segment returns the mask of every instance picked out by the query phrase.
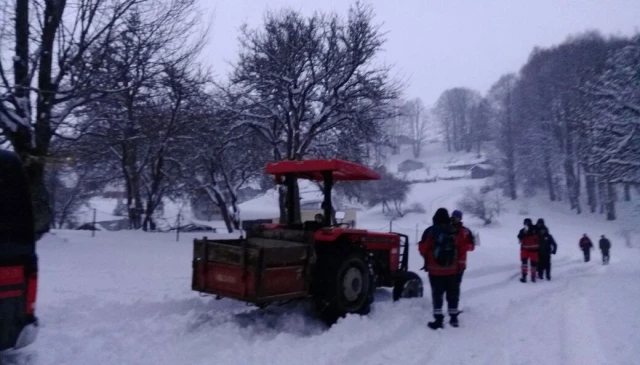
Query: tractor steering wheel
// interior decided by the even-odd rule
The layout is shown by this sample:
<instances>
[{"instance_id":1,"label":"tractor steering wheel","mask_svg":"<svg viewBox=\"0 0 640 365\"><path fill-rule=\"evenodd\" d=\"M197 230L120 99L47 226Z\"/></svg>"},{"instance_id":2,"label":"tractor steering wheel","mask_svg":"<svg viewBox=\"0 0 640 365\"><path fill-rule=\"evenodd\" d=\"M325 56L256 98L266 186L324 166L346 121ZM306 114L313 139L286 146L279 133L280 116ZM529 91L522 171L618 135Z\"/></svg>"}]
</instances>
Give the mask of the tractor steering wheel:
<instances>
[{"instance_id":1,"label":"tractor steering wheel","mask_svg":"<svg viewBox=\"0 0 640 365\"><path fill-rule=\"evenodd\" d=\"M337 227L346 226L346 228L350 228L350 224L346 222L340 222L342 223L337 223L333 225L333 227Z\"/></svg>"}]
</instances>

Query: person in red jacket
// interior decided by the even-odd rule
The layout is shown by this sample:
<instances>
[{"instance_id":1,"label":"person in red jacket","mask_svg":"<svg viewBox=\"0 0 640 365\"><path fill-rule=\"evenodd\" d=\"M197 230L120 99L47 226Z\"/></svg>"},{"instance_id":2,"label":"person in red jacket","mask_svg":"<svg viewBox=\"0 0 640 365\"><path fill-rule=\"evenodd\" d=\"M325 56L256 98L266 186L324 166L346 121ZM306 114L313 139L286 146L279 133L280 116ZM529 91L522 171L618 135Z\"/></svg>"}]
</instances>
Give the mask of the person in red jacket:
<instances>
[{"instance_id":1,"label":"person in red jacket","mask_svg":"<svg viewBox=\"0 0 640 365\"><path fill-rule=\"evenodd\" d=\"M536 270L538 258L538 236L535 228L530 218L526 218L524 221L524 227L519 231L518 238L521 246L520 255L522 266L521 268L522 272L521 282L526 283L527 279L528 266L531 265L531 281L536 283Z\"/></svg>"},{"instance_id":2,"label":"person in red jacket","mask_svg":"<svg viewBox=\"0 0 640 365\"><path fill-rule=\"evenodd\" d=\"M462 248L454 228L451 224L448 211L444 208L439 208L433 217L433 225L427 228L423 234L419 247L420 254L424 257L426 271L428 272L432 295L434 321L427 324L433 330L443 327L444 315L442 309L444 302L442 297L446 295L450 324L454 327L459 327L458 314L459 289L458 278L458 254Z\"/></svg>"},{"instance_id":3,"label":"person in red jacket","mask_svg":"<svg viewBox=\"0 0 640 365\"><path fill-rule=\"evenodd\" d=\"M458 280L459 284L461 283L464 273L466 269L466 260L468 251L474 251L475 247L475 239L472 233L468 228L463 225L462 220L463 215L461 211L457 210L454 210L451 215L452 226L456 229L457 235L461 242L463 249L459 252L458 263Z\"/></svg>"},{"instance_id":4,"label":"person in red jacket","mask_svg":"<svg viewBox=\"0 0 640 365\"><path fill-rule=\"evenodd\" d=\"M593 247L593 244L589 237L588 237L586 233L585 233L579 242L579 246L583 252L584 258L585 263L590 261L590 252Z\"/></svg>"}]
</instances>

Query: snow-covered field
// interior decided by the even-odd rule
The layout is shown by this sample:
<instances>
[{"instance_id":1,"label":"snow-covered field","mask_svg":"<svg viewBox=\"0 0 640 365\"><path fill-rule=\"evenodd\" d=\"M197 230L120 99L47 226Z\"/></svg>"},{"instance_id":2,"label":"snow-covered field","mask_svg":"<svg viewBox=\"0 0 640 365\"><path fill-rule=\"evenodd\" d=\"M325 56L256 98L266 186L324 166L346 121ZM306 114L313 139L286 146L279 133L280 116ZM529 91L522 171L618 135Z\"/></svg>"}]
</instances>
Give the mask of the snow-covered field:
<instances>
[{"instance_id":1,"label":"snow-covered field","mask_svg":"<svg viewBox=\"0 0 640 365\"><path fill-rule=\"evenodd\" d=\"M466 187L484 185L484 180L441 181L413 185L407 201L421 203L427 214L409 214L390 223L378 207L358 213L358 226L374 230L403 232L412 239L410 268L423 276L427 290L426 297L393 303L389 291L379 290L370 316L348 316L329 329L310 315L304 302L259 310L228 299L216 300L191 291L192 239L203 234L181 234L179 243L173 233L98 232L93 239L88 231L54 231L39 242L40 277L37 313L41 321L41 332L35 344L21 351L0 355L0 364L67 365L82 364L180 365L217 364L466 364L564 364L575 365L640 363L640 241L628 249L617 234L620 228L596 215L575 216L563 205L536 200L508 203L506 212L490 227L482 227L481 222L465 215L465 223L480 236L480 246L471 254L462 288L461 327L432 332L425 324L431 319L431 299L415 240L430 223L433 212L441 206L453 209ZM525 216L545 219L560 248L553 258L552 281L522 284L518 281L520 266L516 236ZM601 266L599 253L594 250L592 262L583 263L577 241L586 232L596 241L602 233L611 238L613 246L610 266ZM268 195L242 205L245 215L273 214L276 197ZM423 162L435 166L439 161L456 162L453 155L427 153ZM391 158L390 169L405 159L406 155ZM473 155L457 156L458 160L474 160Z\"/></svg>"},{"instance_id":2,"label":"snow-covered field","mask_svg":"<svg viewBox=\"0 0 640 365\"><path fill-rule=\"evenodd\" d=\"M519 283L519 254L515 236L522 223L519 202L492 228L484 228L472 218L466 218L470 227L481 235L481 245L470 254L468 270L463 281L461 328L448 328L434 333L425 325L431 318L430 297L393 303L387 290L379 290L371 314L365 317L349 316L329 329L308 314L304 303L258 310L230 300L202 297L190 290L191 255L193 234L182 234L178 243L173 234L132 232L98 232L94 239L85 231L55 231L40 242L38 249L41 260L40 288L37 312L43 325L37 342L21 352L4 354L2 364L155 364L368 364L625 364L637 364L640 358L640 284L640 249L625 247L615 235L616 227L598 217L576 217L563 207L531 203L528 208L531 218L545 217L559 244L558 254L553 258L552 282ZM452 208L469 181L441 182L415 185L410 199L424 204L428 215L411 214L393 223L395 229L411 234L424 228L435 208L442 206ZM591 263L581 262L577 241L584 231L596 239L601 234L610 235L613 243L611 265L601 266L597 251ZM367 227L384 229L388 223L376 208L358 219ZM413 244L410 265L416 271L422 263Z\"/></svg>"}]
</instances>

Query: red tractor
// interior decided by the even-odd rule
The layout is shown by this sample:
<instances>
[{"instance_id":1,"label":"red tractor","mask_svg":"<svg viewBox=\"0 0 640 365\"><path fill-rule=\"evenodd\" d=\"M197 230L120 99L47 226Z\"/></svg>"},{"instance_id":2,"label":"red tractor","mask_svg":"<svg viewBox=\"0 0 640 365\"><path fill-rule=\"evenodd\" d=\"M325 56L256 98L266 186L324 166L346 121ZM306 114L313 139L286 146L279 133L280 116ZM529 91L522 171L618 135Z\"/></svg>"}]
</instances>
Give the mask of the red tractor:
<instances>
[{"instance_id":1,"label":"red tractor","mask_svg":"<svg viewBox=\"0 0 640 365\"><path fill-rule=\"evenodd\" d=\"M207 238L194 240L192 289L201 293L213 294L219 299L224 297L236 299L262 307L271 304L295 299L312 298L322 316L331 322L348 313L367 314L373 299L373 292L378 287L393 288L393 299L423 296L423 283L418 275L408 270L409 239L406 235L392 232L382 233L353 228L344 223L335 223L331 197L334 183L340 181L380 180L380 175L364 166L336 159L325 160L283 161L267 164L265 173L274 175L277 184L284 184L287 188L287 220L285 224L262 224L247 231L246 238L212 240ZM322 182L324 196L322 221L295 222L296 213L293 206L294 190L298 178Z\"/></svg>"}]
</instances>

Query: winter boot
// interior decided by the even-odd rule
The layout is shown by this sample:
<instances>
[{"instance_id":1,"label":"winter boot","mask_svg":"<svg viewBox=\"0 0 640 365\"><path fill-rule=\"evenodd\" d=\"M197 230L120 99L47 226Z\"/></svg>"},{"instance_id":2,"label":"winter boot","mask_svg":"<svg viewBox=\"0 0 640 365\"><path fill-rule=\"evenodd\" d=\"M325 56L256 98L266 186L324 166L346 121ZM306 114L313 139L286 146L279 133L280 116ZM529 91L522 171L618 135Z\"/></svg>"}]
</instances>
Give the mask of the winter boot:
<instances>
[{"instance_id":1,"label":"winter boot","mask_svg":"<svg viewBox=\"0 0 640 365\"><path fill-rule=\"evenodd\" d=\"M525 283L527 282L527 279L526 274L523 274L520 280L520 282Z\"/></svg>"},{"instance_id":2,"label":"winter boot","mask_svg":"<svg viewBox=\"0 0 640 365\"><path fill-rule=\"evenodd\" d=\"M444 319L444 315L434 315L435 321L431 322L428 323L428 325L431 329L436 330L440 328L444 328L443 323Z\"/></svg>"},{"instance_id":3,"label":"winter boot","mask_svg":"<svg viewBox=\"0 0 640 365\"><path fill-rule=\"evenodd\" d=\"M456 328L459 327L458 314L454 314L450 315L450 322L449 322L451 326Z\"/></svg>"},{"instance_id":4,"label":"winter boot","mask_svg":"<svg viewBox=\"0 0 640 365\"><path fill-rule=\"evenodd\" d=\"M536 281L536 275L532 275L531 278L531 280L534 284Z\"/></svg>"}]
</instances>

